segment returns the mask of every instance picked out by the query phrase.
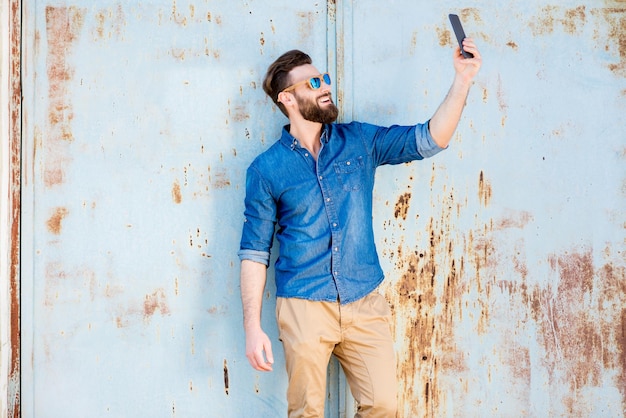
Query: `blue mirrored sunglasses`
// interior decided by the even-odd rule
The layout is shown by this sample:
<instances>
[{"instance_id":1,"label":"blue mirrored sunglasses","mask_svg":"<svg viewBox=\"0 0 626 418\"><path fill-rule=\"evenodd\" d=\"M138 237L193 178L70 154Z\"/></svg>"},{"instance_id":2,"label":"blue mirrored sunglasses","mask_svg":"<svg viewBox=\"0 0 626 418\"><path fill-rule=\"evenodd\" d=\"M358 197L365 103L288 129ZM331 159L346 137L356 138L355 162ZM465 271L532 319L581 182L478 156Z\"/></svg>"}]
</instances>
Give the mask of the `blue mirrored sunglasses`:
<instances>
[{"instance_id":1,"label":"blue mirrored sunglasses","mask_svg":"<svg viewBox=\"0 0 626 418\"><path fill-rule=\"evenodd\" d=\"M322 80L325 84L330 85L331 83L331 79L329 73L324 73L299 82L292 85L282 90L284 92L290 91L294 89L301 84L308 83L308 86L313 90L319 89L322 85Z\"/></svg>"}]
</instances>

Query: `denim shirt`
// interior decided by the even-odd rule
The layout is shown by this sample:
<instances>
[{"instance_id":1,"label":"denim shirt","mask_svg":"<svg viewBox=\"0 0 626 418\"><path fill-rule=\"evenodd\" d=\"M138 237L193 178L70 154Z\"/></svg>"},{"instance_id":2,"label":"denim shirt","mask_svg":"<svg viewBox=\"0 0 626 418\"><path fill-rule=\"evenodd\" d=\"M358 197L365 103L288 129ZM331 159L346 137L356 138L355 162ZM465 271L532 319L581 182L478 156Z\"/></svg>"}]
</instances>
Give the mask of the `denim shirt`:
<instances>
[{"instance_id":1,"label":"denim shirt","mask_svg":"<svg viewBox=\"0 0 626 418\"><path fill-rule=\"evenodd\" d=\"M432 156L443 150L432 140L427 123L414 126L393 126L388 128L357 122L346 124L334 124L324 125L321 137L321 147L316 160L289 132L289 126L284 126L281 138L252 162L247 171L244 222L239 257L269 265L271 247L275 231L280 250L275 265L276 295L318 301L338 301L342 304L353 302L367 295L381 283L384 277L375 246L372 219L373 192L376 167L386 164L399 164Z\"/></svg>"}]
</instances>

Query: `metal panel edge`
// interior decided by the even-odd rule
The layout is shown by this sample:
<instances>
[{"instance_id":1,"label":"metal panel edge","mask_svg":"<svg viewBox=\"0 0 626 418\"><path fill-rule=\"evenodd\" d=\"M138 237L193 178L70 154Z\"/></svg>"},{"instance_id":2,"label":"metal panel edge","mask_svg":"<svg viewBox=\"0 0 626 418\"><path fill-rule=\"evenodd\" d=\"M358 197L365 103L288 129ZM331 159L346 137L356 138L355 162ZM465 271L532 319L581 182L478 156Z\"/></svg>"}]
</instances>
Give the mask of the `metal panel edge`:
<instances>
[{"instance_id":1,"label":"metal panel edge","mask_svg":"<svg viewBox=\"0 0 626 418\"><path fill-rule=\"evenodd\" d=\"M0 313L0 374L1 396L0 401L2 417L16 417L21 415L20 406L20 260L21 157L21 50L21 0L3 0L0 6L0 17L3 26L9 29L7 35L2 39L0 73L1 118L0 125L2 140L0 152L1 169L0 176L0 191L2 195L0 210L0 222L2 230L10 232L2 234L0 241L2 264L0 272L0 285L5 291L0 298L2 309Z\"/></svg>"}]
</instances>

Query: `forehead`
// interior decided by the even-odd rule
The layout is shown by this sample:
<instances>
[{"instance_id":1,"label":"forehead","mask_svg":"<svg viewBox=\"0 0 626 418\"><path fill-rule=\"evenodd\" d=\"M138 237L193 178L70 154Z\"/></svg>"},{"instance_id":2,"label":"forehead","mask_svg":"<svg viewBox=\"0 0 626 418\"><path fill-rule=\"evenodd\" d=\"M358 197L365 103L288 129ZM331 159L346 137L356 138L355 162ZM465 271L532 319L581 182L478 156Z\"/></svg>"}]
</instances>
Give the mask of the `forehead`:
<instances>
[{"instance_id":1,"label":"forehead","mask_svg":"<svg viewBox=\"0 0 626 418\"><path fill-rule=\"evenodd\" d=\"M298 82L306 79L320 74L319 70L315 66L311 64L306 64L293 68L289 73L289 77L292 83Z\"/></svg>"}]
</instances>

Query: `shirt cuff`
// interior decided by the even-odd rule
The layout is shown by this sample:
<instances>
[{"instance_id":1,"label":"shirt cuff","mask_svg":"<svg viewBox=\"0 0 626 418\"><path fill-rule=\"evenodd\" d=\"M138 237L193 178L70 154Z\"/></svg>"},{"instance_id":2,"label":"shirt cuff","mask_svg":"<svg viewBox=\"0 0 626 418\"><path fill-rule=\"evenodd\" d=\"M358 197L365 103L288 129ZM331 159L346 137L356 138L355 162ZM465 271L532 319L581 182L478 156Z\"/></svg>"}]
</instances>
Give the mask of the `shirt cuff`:
<instances>
[{"instance_id":1,"label":"shirt cuff","mask_svg":"<svg viewBox=\"0 0 626 418\"><path fill-rule=\"evenodd\" d=\"M415 132L416 132L417 150L424 158L428 158L433 156L437 154L445 149L436 144L430 132L429 126L430 120L428 122L418 126Z\"/></svg>"},{"instance_id":2,"label":"shirt cuff","mask_svg":"<svg viewBox=\"0 0 626 418\"><path fill-rule=\"evenodd\" d=\"M269 267L270 253L265 251L260 251L248 249L241 249L237 253L241 261L248 260L260 263L265 265Z\"/></svg>"}]
</instances>

